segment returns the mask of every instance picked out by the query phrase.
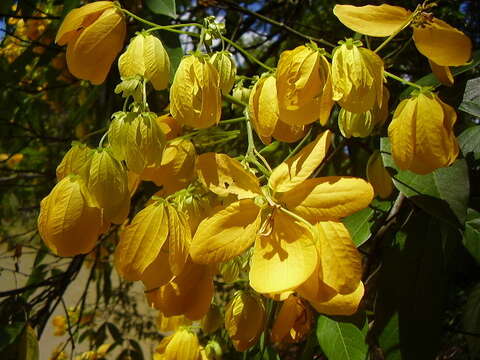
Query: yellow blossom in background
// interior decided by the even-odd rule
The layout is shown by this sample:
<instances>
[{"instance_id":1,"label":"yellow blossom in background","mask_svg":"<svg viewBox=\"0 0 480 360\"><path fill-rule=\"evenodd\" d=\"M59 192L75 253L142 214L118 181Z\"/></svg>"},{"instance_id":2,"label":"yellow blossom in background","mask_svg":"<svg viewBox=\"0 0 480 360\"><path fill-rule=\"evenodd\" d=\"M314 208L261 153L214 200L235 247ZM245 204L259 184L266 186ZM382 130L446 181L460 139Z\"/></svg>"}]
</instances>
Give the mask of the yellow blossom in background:
<instances>
[{"instance_id":1,"label":"yellow blossom in background","mask_svg":"<svg viewBox=\"0 0 480 360\"><path fill-rule=\"evenodd\" d=\"M66 55L68 68L71 73L78 78L91 81L95 85L103 83L107 76L111 66L115 58L122 49L126 33L126 24L125 17L113 2L109 1L97 1L83 6L68 13L61 25L58 31L55 41L59 45L67 45L67 50Z\"/></svg>"},{"instance_id":2,"label":"yellow blossom in background","mask_svg":"<svg viewBox=\"0 0 480 360\"><path fill-rule=\"evenodd\" d=\"M141 76L150 81L155 90L161 90L167 87L170 75L170 62L169 57L161 41L153 35L140 33L132 39L126 51L119 57L118 64L120 74L123 79L137 75Z\"/></svg>"},{"instance_id":3,"label":"yellow blossom in background","mask_svg":"<svg viewBox=\"0 0 480 360\"><path fill-rule=\"evenodd\" d=\"M19 153L18 153L11 155L5 153L1 153L3 154L0 154L0 163L5 162L7 166L11 169L13 169L23 160L24 156L23 154Z\"/></svg>"},{"instance_id":4,"label":"yellow blossom in background","mask_svg":"<svg viewBox=\"0 0 480 360\"><path fill-rule=\"evenodd\" d=\"M193 55L188 55L182 59L177 69L170 91L170 109L171 113L176 120L183 125L196 129L200 129L209 127L218 123L221 115L221 94L219 86L219 79L217 71L214 66L205 59L199 56Z\"/></svg>"},{"instance_id":5,"label":"yellow blossom in background","mask_svg":"<svg viewBox=\"0 0 480 360\"><path fill-rule=\"evenodd\" d=\"M368 180L374 188L375 194L384 199L389 197L393 191L393 184L391 176L385 168L383 162L381 155L379 151L375 151L370 157L367 163L367 167L366 171Z\"/></svg>"},{"instance_id":6,"label":"yellow blossom in background","mask_svg":"<svg viewBox=\"0 0 480 360\"><path fill-rule=\"evenodd\" d=\"M244 291L237 291L226 307L225 312L225 328L234 346L237 351L244 351L253 346L258 340L264 329L266 318L265 307L262 299L257 295Z\"/></svg>"},{"instance_id":7,"label":"yellow blossom in background","mask_svg":"<svg viewBox=\"0 0 480 360\"><path fill-rule=\"evenodd\" d=\"M66 333L67 327L67 320L64 316L58 315L53 317L52 322L53 327L54 325L54 336L62 336Z\"/></svg>"},{"instance_id":8,"label":"yellow blossom in background","mask_svg":"<svg viewBox=\"0 0 480 360\"><path fill-rule=\"evenodd\" d=\"M300 46L292 50L288 50L283 52L280 57L276 72L277 80L276 85L277 89L279 112L280 120L290 125L306 125L320 119L320 124L325 125L328 120L333 103L332 96L332 83L330 65L326 59L318 49L314 49L310 46Z\"/></svg>"},{"instance_id":9,"label":"yellow blossom in background","mask_svg":"<svg viewBox=\"0 0 480 360\"><path fill-rule=\"evenodd\" d=\"M371 50L361 47L361 42L348 39L334 50L332 65L333 99L339 103L345 109L354 113L361 113L372 109L375 105L382 106L383 94L383 77L384 67L383 60Z\"/></svg>"},{"instance_id":10,"label":"yellow blossom in background","mask_svg":"<svg viewBox=\"0 0 480 360\"><path fill-rule=\"evenodd\" d=\"M400 169L407 170L420 174L427 174L438 168L447 166L454 162L458 155L459 151L457 140L453 131L453 127L457 119L457 115L454 109L440 100L435 93L425 91L415 93L409 98L404 100L398 105L388 129L388 134L391 142L393 159Z\"/></svg>"},{"instance_id":11,"label":"yellow blossom in background","mask_svg":"<svg viewBox=\"0 0 480 360\"><path fill-rule=\"evenodd\" d=\"M413 40L420 53L428 58L433 72L444 85L451 85L454 81L449 66L458 66L466 64L470 59L472 46L471 41L464 33L428 13L429 8L420 4L413 13L401 7L383 4L378 6L372 5L361 6L345 5L335 5L334 13L343 24L349 28L362 34L379 37L387 37L410 25L413 29Z\"/></svg>"}]
</instances>

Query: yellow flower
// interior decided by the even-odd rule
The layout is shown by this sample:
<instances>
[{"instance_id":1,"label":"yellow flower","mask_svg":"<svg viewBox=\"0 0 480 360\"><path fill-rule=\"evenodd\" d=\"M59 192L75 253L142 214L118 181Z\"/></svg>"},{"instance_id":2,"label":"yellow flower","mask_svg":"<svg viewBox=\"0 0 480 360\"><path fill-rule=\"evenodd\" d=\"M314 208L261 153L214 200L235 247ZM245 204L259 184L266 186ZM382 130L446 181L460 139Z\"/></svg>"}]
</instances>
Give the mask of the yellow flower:
<instances>
[{"instance_id":1,"label":"yellow flower","mask_svg":"<svg viewBox=\"0 0 480 360\"><path fill-rule=\"evenodd\" d=\"M271 337L273 342L278 342L295 343L303 341L313 327L314 315L309 305L300 298L294 295L290 295L283 303L272 327Z\"/></svg>"},{"instance_id":2,"label":"yellow flower","mask_svg":"<svg viewBox=\"0 0 480 360\"><path fill-rule=\"evenodd\" d=\"M413 26L413 39L418 51L429 59L432 70L442 83L449 84L453 83L453 78L448 67L464 65L468 62L471 56L472 45L470 40L464 33L441 20L434 17L428 12L429 6L419 5L414 13L401 7L384 4L378 6L370 5L360 7L349 5L336 5L333 12L343 24L354 31L370 36L383 37L389 36L409 25Z\"/></svg>"},{"instance_id":3,"label":"yellow flower","mask_svg":"<svg viewBox=\"0 0 480 360\"><path fill-rule=\"evenodd\" d=\"M19 153L18 153L11 155L11 156L5 153L1 153L3 154L0 154L0 162L6 161L7 168L8 167L12 169L14 168L23 160L24 156L23 154Z\"/></svg>"},{"instance_id":4,"label":"yellow flower","mask_svg":"<svg viewBox=\"0 0 480 360\"><path fill-rule=\"evenodd\" d=\"M253 88L250 94L248 109L249 117L252 123L253 127L264 144L271 143L271 136L278 140L288 142L293 142L298 140L306 134L306 128L302 125L294 125L288 124L282 121L279 114L279 109L277 95L277 81L273 75L268 75L259 79Z\"/></svg>"},{"instance_id":5,"label":"yellow flower","mask_svg":"<svg viewBox=\"0 0 480 360\"><path fill-rule=\"evenodd\" d=\"M222 51L220 52L216 52L212 55L210 59L210 63L214 66L217 71L219 78L219 85L222 93L227 94L231 91L234 83L237 70L235 63L229 51Z\"/></svg>"},{"instance_id":6,"label":"yellow flower","mask_svg":"<svg viewBox=\"0 0 480 360\"><path fill-rule=\"evenodd\" d=\"M78 78L88 80L97 85L103 83L115 58L122 48L126 33L126 24L124 15L112 1L99 1L93 3L87 4L68 13L60 27L55 40L58 45L67 45L67 63L69 71Z\"/></svg>"},{"instance_id":7,"label":"yellow flower","mask_svg":"<svg viewBox=\"0 0 480 360\"><path fill-rule=\"evenodd\" d=\"M333 99L339 103L342 107L351 112L358 113L365 112L373 108L376 104L381 108L383 97L383 75L384 67L382 59L371 50L361 47L361 42L348 39L335 49L332 62Z\"/></svg>"},{"instance_id":8,"label":"yellow flower","mask_svg":"<svg viewBox=\"0 0 480 360\"><path fill-rule=\"evenodd\" d=\"M141 76L150 81L156 90L162 90L167 87L170 75L170 62L169 57L160 40L156 37L152 35L143 33L134 37L131 41L126 51L119 57L118 64L120 74L122 78L131 77L137 75Z\"/></svg>"},{"instance_id":9,"label":"yellow flower","mask_svg":"<svg viewBox=\"0 0 480 360\"><path fill-rule=\"evenodd\" d=\"M200 353L200 347L197 336L194 332L184 328L177 331L165 347L164 356L165 360L198 360Z\"/></svg>"},{"instance_id":10,"label":"yellow flower","mask_svg":"<svg viewBox=\"0 0 480 360\"><path fill-rule=\"evenodd\" d=\"M237 351L244 351L253 346L258 340L264 328L266 319L265 307L261 298L251 293L243 291L237 291L226 307L225 312L225 327L234 346Z\"/></svg>"},{"instance_id":11,"label":"yellow flower","mask_svg":"<svg viewBox=\"0 0 480 360\"><path fill-rule=\"evenodd\" d=\"M67 321L65 317L65 316L58 315L52 318L52 324L54 327L54 336L62 336L66 333L67 325Z\"/></svg>"},{"instance_id":12,"label":"yellow flower","mask_svg":"<svg viewBox=\"0 0 480 360\"><path fill-rule=\"evenodd\" d=\"M457 158L459 150L457 141L453 131L453 127L457 118L455 110L450 106L442 102L435 93L428 92L417 92L400 103L395 111L392 121L388 129L388 134L391 142L393 159L400 169L407 170L420 174L427 174L438 168L448 166Z\"/></svg>"},{"instance_id":13,"label":"yellow flower","mask_svg":"<svg viewBox=\"0 0 480 360\"><path fill-rule=\"evenodd\" d=\"M332 96L332 83L330 65L320 51L309 46L300 46L292 50L285 51L281 54L277 69L277 86L278 102L280 119L284 122L291 125L307 125L320 118L320 124L325 125L328 120L331 109L333 105Z\"/></svg>"},{"instance_id":14,"label":"yellow flower","mask_svg":"<svg viewBox=\"0 0 480 360\"><path fill-rule=\"evenodd\" d=\"M391 194L393 190L393 184L391 176L385 168L383 162L382 158L379 151L375 151L370 157L367 164L367 177L369 181L375 190L375 194L383 198L388 198Z\"/></svg>"},{"instance_id":15,"label":"yellow flower","mask_svg":"<svg viewBox=\"0 0 480 360\"><path fill-rule=\"evenodd\" d=\"M190 55L182 59L176 72L170 91L170 110L174 118L181 124L197 129L206 128L219 122L221 114L221 94L219 86L219 79L218 74L214 66L200 56Z\"/></svg>"},{"instance_id":16,"label":"yellow flower","mask_svg":"<svg viewBox=\"0 0 480 360\"><path fill-rule=\"evenodd\" d=\"M240 199L224 206L211 216L201 222L193 238L190 251L193 261L203 264L215 264L227 261L241 254L254 243L249 275L251 287L258 292L272 296L295 290L310 278L315 271L327 272L318 267L329 263L330 259L339 259L348 265L343 269L332 262L328 270L332 273L334 294L347 294L354 291L359 285L361 272L359 257L346 229L341 227L340 219L366 207L373 198L373 189L365 180L348 177L309 178L325 157L331 142L332 134L326 130L297 154L275 168L270 176L267 187L260 189L257 178L246 170L235 160L221 154L201 154L198 163L199 180L213 192L220 196L235 195ZM338 232L330 232L323 238L315 226L327 222L340 223ZM318 250L318 243L332 247L330 254ZM347 279L339 280L334 278L351 273ZM337 240L339 232L343 238ZM346 256L354 259L341 259ZM339 286L335 281L342 282Z\"/></svg>"},{"instance_id":17,"label":"yellow flower","mask_svg":"<svg viewBox=\"0 0 480 360\"><path fill-rule=\"evenodd\" d=\"M38 229L41 237L49 249L56 254L62 256L73 256L90 252L94 247L97 239L102 230L103 225L101 212L99 208L95 207L83 181L77 176L69 176L59 181L48 196L43 199L40 204L40 213L38 219Z\"/></svg>"}]
</instances>

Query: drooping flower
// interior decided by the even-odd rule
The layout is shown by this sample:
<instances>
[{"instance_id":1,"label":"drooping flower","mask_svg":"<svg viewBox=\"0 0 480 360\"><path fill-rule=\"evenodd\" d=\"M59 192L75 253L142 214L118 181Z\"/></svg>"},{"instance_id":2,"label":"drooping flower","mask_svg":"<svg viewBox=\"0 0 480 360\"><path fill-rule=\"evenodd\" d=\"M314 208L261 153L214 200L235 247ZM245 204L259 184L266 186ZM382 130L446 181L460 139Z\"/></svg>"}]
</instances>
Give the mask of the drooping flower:
<instances>
[{"instance_id":1,"label":"drooping flower","mask_svg":"<svg viewBox=\"0 0 480 360\"><path fill-rule=\"evenodd\" d=\"M58 45L67 45L67 63L69 71L78 78L88 80L97 85L104 82L115 58L122 48L126 33L126 24L125 17L121 11L112 1L97 1L83 6L68 13L60 27L55 40Z\"/></svg>"},{"instance_id":2,"label":"drooping flower","mask_svg":"<svg viewBox=\"0 0 480 360\"><path fill-rule=\"evenodd\" d=\"M457 116L454 109L440 100L436 94L428 91L413 93L411 97L402 101L396 109L391 123L388 129L388 134L391 142L393 159L400 169L407 170L420 174L427 174L438 168L450 165L458 157L459 147L453 129Z\"/></svg>"},{"instance_id":3,"label":"drooping flower","mask_svg":"<svg viewBox=\"0 0 480 360\"><path fill-rule=\"evenodd\" d=\"M363 113L373 108L376 104L381 108L383 97L383 77L384 65L382 59L371 50L361 47L361 42L348 39L336 48L333 55L332 66L333 98L336 101L345 109L354 113Z\"/></svg>"},{"instance_id":4,"label":"drooping flower","mask_svg":"<svg viewBox=\"0 0 480 360\"><path fill-rule=\"evenodd\" d=\"M265 307L262 299L258 296L248 292L242 291L237 291L226 307L225 312L225 327L234 346L237 351L244 351L253 346L258 340L264 328L266 319Z\"/></svg>"},{"instance_id":5,"label":"drooping flower","mask_svg":"<svg viewBox=\"0 0 480 360\"><path fill-rule=\"evenodd\" d=\"M189 55L182 59L176 72L170 91L170 110L174 118L181 124L197 129L206 128L219 122L221 114L221 95L219 84L218 74L214 66L204 58L194 55Z\"/></svg>"},{"instance_id":6,"label":"drooping flower","mask_svg":"<svg viewBox=\"0 0 480 360\"><path fill-rule=\"evenodd\" d=\"M94 205L83 181L79 176L71 175L59 181L48 196L43 199L40 204L40 213L38 219L38 229L41 237L47 246L51 251L60 256L73 256L90 252L94 247L97 239L102 230L103 224L101 210Z\"/></svg>"},{"instance_id":7,"label":"drooping flower","mask_svg":"<svg viewBox=\"0 0 480 360\"><path fill-rule=\"evenodd\" d=\"M362 34L378 37L387 37L411 25L413 29L413 39L418 51L428 58L433 72L442 83L450 86L453 82L453 77L448 67L464 65L468 62L471 56L472 45L470 40L464 33L429 13L430 6L419 5L413 13L401 7L384 4L378 6L372 5L361 6L343 5L336 5L333 12L341 22L349 28Z\"/></svg>"},{"instance_id":8,"label":"drooping flower","mask_svg":"<svg viewBox=\"0 0 480 360\"><path fill-rule=\"evenodd\" d=\"M328 120L333 103L332 96L332 83L330 65L319 49L312 48L311 46L300 46L292 50L285 51L281 54L277 69L277 80L276 85L277 89L279 112L280 119L284 122L291 125L306 125L320 119L320 124L325 125Z\"/></svg>"},{"instance_id":9,"label":"drooping flower","mask_svg":"<svg viewBox=\"0 0 480 360\"><path fill-rule=\"evenodd\" d=\"M150 81L156 90L162 90L167 87L170 75L170 62L168 54L163 46L162 42L156 37L150 34L145 34L141 33L134 37L131 41L126 51L119 57L118 64L121 77L126 78L137 75L141 76Z\"/></svg>"}]
</instances>

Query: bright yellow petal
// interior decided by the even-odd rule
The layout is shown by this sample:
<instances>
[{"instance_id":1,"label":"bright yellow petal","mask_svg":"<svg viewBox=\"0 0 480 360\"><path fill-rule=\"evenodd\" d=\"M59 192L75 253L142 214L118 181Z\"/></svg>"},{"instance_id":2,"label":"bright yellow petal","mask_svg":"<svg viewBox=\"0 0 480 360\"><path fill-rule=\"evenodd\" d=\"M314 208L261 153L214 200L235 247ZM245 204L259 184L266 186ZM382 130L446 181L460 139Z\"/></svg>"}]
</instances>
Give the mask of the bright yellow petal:
<instances>
[{"instance_id":1,"label":"bright yellow petal","mask_svg":"<svg viewBox=\"0 0 480 360\"><path fill-rule=\"evenodd\" d=\"M250 118L254 128L260 137L270 137L274 130L279 119L279 113L277 96L276 81L275 76L269 76L260 79L255 85L250 95L248 112L249 111Z\"/></svg>"},{"instance_id":2,"label":"bright yellow petal","mask_svg":"<svg viewBox=\"0 0 480 360\"><path fill-rule=\"evenodd\" d=\"M271 221L273 221L271 234L264 236L259 235L255 243L254 252L252 257L249 277L250 281L250 286L256 291L260 293L278 293L287 291L295 288L308 279L317 266L318 257L313 233L304 224L297 221L294 218L280 210L276 210Z\"/></svg>"},{"instance_id":3,"label":"bright yellow petal","mask_svg":"<svg viewBox=\"0 0 480 360\"><path fill-rule=\"evenodd\" d=\"M161 41L156 37L152 35L147 35L144 40L144 44L143 48L144 52L145 76L152 84L155 90L162 90L167 87L170 76L170 59Z\"/></svg>"},{"instance_id":4,"label":"bright yellow petal","mask_svg":"<svg viewBox=\"0 0 480 360\"><path fill-rule=\"evenodd\" d=\"M343 295L339 294L333 296L330 300L323 302L316 302L309 299L310 304L320 313L331 315L351 315L357 312L360 303L363 297L364 293L364 287L362 282L360 282L356 290L352 293Z\"/></svg>"},{"instance_id":5,"label":"bright yellow petal","mask_svg":"<svg viewBox=\"0 0 480 360\"><path fill-rule=\"evenodd\" d=\"M231 204L200 223L194 236L190 250L190 254L194 262L205 264L212 264L227 261L244 252L254 241L260 226L261 217L260 214L261 209L250 199L245 199Z\"/></svg>"},{"instance_id":6,"label":"bright yellow petal","mask_svg":"<svg viewBox=\"0 0 480 360\"><path fill-rule=\"evenodd\" d=\"M118 66L121 78L131 77L135 75L143 76L145 73L144 45L145 36L139 34L132 39L129 44L126 51L119 57L118 62Z\"/></svg>"},{"instance_id":7,"label":"bright yellow petal","mask_svg":"<svg viewBox=\"0 0 480 360\"><path fill-rule=\"evenodd\" d=\"M146 290L147 297L149 292L166 284L173 278L173 273L171 272L170 265L168 259L168 252L161 250L156 258L144 271L141 275L140 280L144 283Z\"/></svg>"},{"instance_id":8,"label":"bright yellow petal","mask_svg":"<svg viewBox=\"0 0 480 360\"><path fill-rule=\"evenodd\" d=\"M433 73L435 76L443 85L448 86L452 86L454 82L454 79L451 71L449 67L447 66L441 66L429 59L429 64Z\"/></svg>"},{"instance_id":9,"label":"bright yellow petal","mask_svg":"<svg viewBox=\"0 0 480 360\"><path fill-rule=\"evenodd\" d=\"M169 261L173 274L179 275L183 269L186 263L188 258L190 245L192 240L191 237L190 228L184 215L176 210L173 206L167 205L166 209L168 214L169 241Z\"/></svg>"},{"instance_id":10,"label":"bright yellow petal","mask_svg":"<svg viewBox=\"0 0 480 360\"><path fill-rule=\"evenodd\" d=\"M368 180L374 188L375 194L384 199L389 197L393 190L393 184L391 176L385 168L379 151L375 151L370 157L367 164L367 176Z\"/></svg>"},{"instance_id":11,"label":"bright yellow petal","mask_svg":"<svg viewBox=\"0 0 480 360\"><path fill-rule=\"evenodd\" d=\"M354 213L368 206L373 198L374 193L371 185L361 178L331 176L322 178L308 179L293 189L285 193L280 194L278 198L281 203L285 204L288 209L303 217L312 223L324 220L333 220L342 218Z\"/></svg>"},{"instance_id":12,"label":"bright yellow petal","mask_svg":"<svg viewBox=\"0 0 480 360\"><path fill-rule=\"evenodd\" d=\"M205 153L197 157L197 174L200 181L210 190L220 196L227 196L230 194L234 194L238 195L239 199L254 197L262 193L259 184L258 180L255 175L248 171L236 160L224 154L210 153Z\"/></svg>"},{"instance_id":13,"label":"bright yellow petal","mask_svg":"<svg viewBox=\"0 0 480 360\"><path fill-rule=\"evenodd\" d=\"M199 344L198 339L196 334L186 329L181 329L176 332L171 340L166 347L164 355L166 360L198 360L199 354Z\"/></svg>"},{"instance_id":14,"label":"bright yellow petal","mask_svg":"<svg viewBox=\"0 0 480 360\"><path fill-rule=\"evenodd\" d=\"M322 221L315 225L319 235L317 245L319 250L322 275L322 281L327 285L334 289L341 294L347 294L353 292L358 287L362 274L362 261L361 256L353 243L349 232L341 222L331 221Z\"/></svg>"},{"instance_id":15,"label":"bright yellow petal","mask_svg":"<svg viewBox=\"0 0 480 360\"><path fill-rule=\"evenodd\" d=\"M275 192L285 192L292 189L310 176L320 164L323 160L330 146L333 134L328 130L318 135L316 139L306 146L298 153L281 164L274 169L269 179L268 186Z\"/></svg>"},{"instance_id":16,"label":"bright yellow petal","mask_svg":"<svg viewBox=\"0 0 480 360\"><path fill-rule=\"evenodd\" d=\"M120 241L116 249L115 256L115 264L118 272L126 279L131 281L140 280L142 274L145 270L157 257L168 235L167 216L165 213L164 205L160 203L154 203L141 210L134 218L131 223L123 229L120 234Z\"/></svg>"},{"instance_id":17,"label":"bright yellow petal","mask_svg":"<svg viewBox=\"0 0 480 360\"><path fill-rule=\"evenodd\" d=\"M345 5L335 5L333 11L336 17L347 27L356 32L366 35L380 37L387 37L402 27L408 19L412 12L401 7L383 4L378 6L372 5L361 6Z\"/></svg>"},{"instance_id":18,"label":"bright yellow petal","mask_svg":"<svg viewBox=\"0 0 480 360\"><path fill-rule=\"evenodd\" d=\"M472 43L469 37L459 30L451 26L445 22L439 19L433 18L432 22L424 26L415 26L413 32L413 38L416 46L419 52L440 66L458 66L466 64L469 60L471 56Z\"/></svg>"}]
</instances>

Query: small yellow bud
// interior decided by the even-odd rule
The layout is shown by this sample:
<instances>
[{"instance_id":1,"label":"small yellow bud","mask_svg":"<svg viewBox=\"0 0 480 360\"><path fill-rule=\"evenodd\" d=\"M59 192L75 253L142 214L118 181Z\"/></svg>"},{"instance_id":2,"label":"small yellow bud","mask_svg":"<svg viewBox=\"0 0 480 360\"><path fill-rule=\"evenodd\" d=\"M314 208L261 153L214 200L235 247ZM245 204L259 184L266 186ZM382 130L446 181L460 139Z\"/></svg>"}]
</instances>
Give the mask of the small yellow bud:
<instances>
[{"instance_id":1,"label":"small yellow bud","mask_svg":"<svg viewBox=\"0 0 480 360\"><path fill-rule=\"evenodd\" d=\"M343 136L347 138L354 137L366 137L370 135L372 131L374 126L372 112L370 111L365 112L361 113L353 113L346 110L342 108L339 113L338 118L338 125L341 132Z\"/></svg>"},{"instance_id":2,"label":"small yellow bud","mask_svg":"<svg viewBox=\"0 0 480 360\"><path fill-rule=\"evenodd\" d=\"M383 98L383 75L384 67L382 59L372 51L362 47L355 41L351 39L347 39L341 46L336 49L333 55L332 66L333 94L333 99L339 103L342 107L351 112L358 113L365 112L373 108L375 104L381 106Z\"/></svg>"},{"instance_id":3,"label":"small yellow bud","mask_svg":"<svg viewBox=\"0 0 480 360\"><path fill-rule=\"evenodd\" d=\"M139 34L132 39L126 51L119 57L118 64L120 74L123 79L137 75L141 76L149 80L156 90L161 90L166 88L168 84L170 73L170 62L168 54L163 46L162 42L155 36L148 34Z\"/></svg>"},{"instance_id":4,"label":"small yellow bud","mask_svg":"<svg viewBox=\"0 0 480 360\"><path fill-rule=\"evenodd\" d=\"M210 59L210 63L214 66L217 71L219 78L219 84L222 94L228 94L232 89L237 71L235 63L231 55L228 51L215 52Z\"/></svg>"},{"instance_id":5,"label":"small yellow bud","mask_svg":"<svg viewBox=\"0 0 480 360\"><path fill-rule=\"evenodd\" d=\"M177 70L171 87L170 96L170 110L174 118L180 123L187 126L198 129L209 127L219 122L221 115L221 93L219 87L219 81L218 74L214 66L203 58L193 55L189 55L182 59Z\"/></svg>"},{"instance_id":6,"label":"small yellow bud","mask_svg":"<svg viewBox=\"0 0 480 360\"><path fill-rule=\"evenodd\" d=\"M264 328L266 319L265 308L262 299L256 295L243 291L237 291L231 301L227 304L225 314L225 327L234 346L237 351L244 351L253 346L258 340Z\"/></svg>"}]
</instances>

